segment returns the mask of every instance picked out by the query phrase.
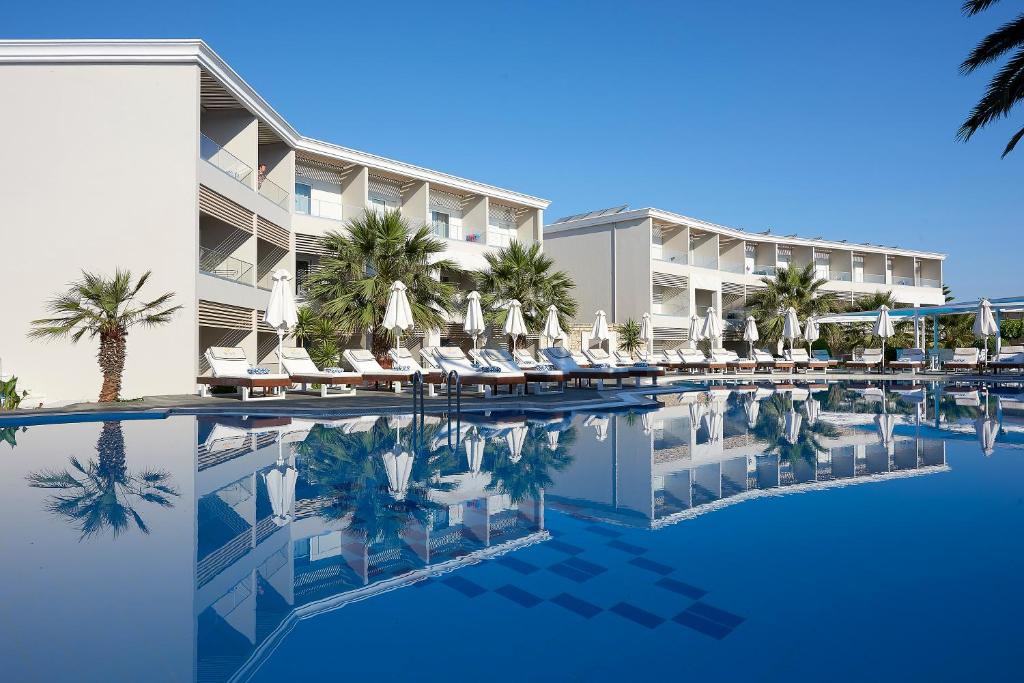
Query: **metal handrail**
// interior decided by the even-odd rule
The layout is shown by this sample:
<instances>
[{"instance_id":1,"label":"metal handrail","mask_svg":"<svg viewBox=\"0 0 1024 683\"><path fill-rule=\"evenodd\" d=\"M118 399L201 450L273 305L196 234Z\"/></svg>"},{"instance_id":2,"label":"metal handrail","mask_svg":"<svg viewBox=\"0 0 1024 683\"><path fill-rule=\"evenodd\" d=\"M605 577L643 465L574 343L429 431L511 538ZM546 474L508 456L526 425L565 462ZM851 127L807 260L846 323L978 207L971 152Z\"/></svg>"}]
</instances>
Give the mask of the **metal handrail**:
<instances>
[{"instance_id":1,"label":"metal handrail","mask_svg":"<svg viewBox=\"0 0 1024 683\"><path fill-rule=\"evenodd\" d=\"M448 408L448 413L451 414L452 408L452 393L453 386L455 390L456 409L461 415L461 399L462 383L458 372L454 370L450 370L445 377L446 389Z\"/></svg>"},{"instance_id":2,"label":"metal handrail","mask_svg":"<svg viewBox=\"0 0 1024 683\"><path fill-rule=\"evenodd\" d=\"M238 282L248 280L254 264L236 258L212 248L200 247L198 268L201 272L218 277Z\"/></svg>"},{"instance_id":3,"label":"metal handrail","mask_svg":"<svg viewBox=\"0 0 1024 683\"><path fill-rule=\"evenodd\" d=\"M276 205L285 208L287 204L290 195L286 190L268 178L264 177L263 179L258 181L259 186L258 189L260 194Z\"/></svg>"}]
</instances>

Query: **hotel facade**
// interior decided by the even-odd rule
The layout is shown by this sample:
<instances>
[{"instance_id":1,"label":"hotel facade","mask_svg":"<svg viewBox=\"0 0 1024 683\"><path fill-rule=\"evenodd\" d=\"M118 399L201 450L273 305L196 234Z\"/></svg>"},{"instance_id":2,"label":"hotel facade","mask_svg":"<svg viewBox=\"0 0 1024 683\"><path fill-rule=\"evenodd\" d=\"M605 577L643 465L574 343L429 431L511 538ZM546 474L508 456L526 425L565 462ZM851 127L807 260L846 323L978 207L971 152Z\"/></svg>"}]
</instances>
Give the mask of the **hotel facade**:
<instances>
[{"instance_id":1,"label":"hotel facade","mask_svg":"<svg viewBox=\"0 0 1024 683\"><path fill-rule=\"evenodd\" d=\"M654 330L654 348L675 348L687 342L691 315L703 316L710 306L720 313L726 326L725 342L739 342L750 296L781 268L814 266L815 276L827 281L823 288L837 294L842 301L853 302L864 295L890 290L898 304L912 306L940 304L944 302L942 291L944 254L877 245L743 231L653 208L631 209L623 206L564 218L545 226L545 252L576 281L580 325L589 323L598 309L606 312L609 322L620 323L651 313Z\"/></svg>"},{"instance_id":2,"label":"hotel facade","mask_svg":"<svg viewBox=\"0 0 1024 683\"><path fill-rule=\"evenodd\" d=\"M199 40L0 41L0 127L9 132L0 177L2 249L7 286L2 296L5 323L0 329L0 374L19 376L19 386L49 403L94 398L101 382L93 344L43 343L26 338L32 320L46 315L44 303L80 276L80 269L111 275L117 267L154 273L143 294L172 291L184 310L165 328L131 332L123 396L194 393L196 375L207 371L202 356L207 346L241 346L252 363L276 363L276 334L262 322L274 271L283 267L292 273L301 298L303 282L323 256L323 236L368 209L398 209L414 228L428 223L447 244L446 256L468 271L485 267L484 255L514 240L541 243L546 200L305 137L299 133L213 51ZM433 344L459 334L461 325L454 319L449 329L431 334Z\"/></svg>"}]
</instances>

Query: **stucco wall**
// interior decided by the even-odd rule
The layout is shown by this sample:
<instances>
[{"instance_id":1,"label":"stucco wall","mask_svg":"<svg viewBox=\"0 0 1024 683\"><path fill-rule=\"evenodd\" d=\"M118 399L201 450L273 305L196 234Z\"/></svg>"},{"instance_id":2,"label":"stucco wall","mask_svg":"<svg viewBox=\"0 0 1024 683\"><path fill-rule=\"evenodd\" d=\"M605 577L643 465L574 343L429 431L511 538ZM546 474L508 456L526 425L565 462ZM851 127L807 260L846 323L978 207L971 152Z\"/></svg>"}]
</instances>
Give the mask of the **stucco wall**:
<instances>
[{"instance_id":1,"label":"stucco wall","mask_svg":"<svg viewBox=\"0 0 1024 683\"><path fill-rule=\"evenodd\" d=\"M613 305L613 265L612 228L610 225L563 232L545 234L544 252L554 259L556 268L567 272L576 284L573 294L578 303L576 322L592 322L596 309L610 313Z\"/></svg>"},{"instance_id":2,"label":"stucco wall","mask_svg":"<svg viewBox=\"0 0 1024 683\"><path fill-rule=\"evenodd\" d=\"M137 329L130 334L123 397L193 391L197 338L194 310L197 254L198 67L182 65L136 66L0 65L0 129L5 130L4 156L10 163L0 164L0 251L5 278L0 300L4 323L0 328L0 351L5 371L19 375L19 386L53 400L96 399L101 381L95 343L84 340L76 346L62 340L45 344L27 339L31 320L45 315L44 302L80 275L80 268L111 275L116 267L128 268L137 274L152 269L154 274L143 292L152 296L172 289L185 309L170 325L151 330Z\"/></svg>"}]
</instances>

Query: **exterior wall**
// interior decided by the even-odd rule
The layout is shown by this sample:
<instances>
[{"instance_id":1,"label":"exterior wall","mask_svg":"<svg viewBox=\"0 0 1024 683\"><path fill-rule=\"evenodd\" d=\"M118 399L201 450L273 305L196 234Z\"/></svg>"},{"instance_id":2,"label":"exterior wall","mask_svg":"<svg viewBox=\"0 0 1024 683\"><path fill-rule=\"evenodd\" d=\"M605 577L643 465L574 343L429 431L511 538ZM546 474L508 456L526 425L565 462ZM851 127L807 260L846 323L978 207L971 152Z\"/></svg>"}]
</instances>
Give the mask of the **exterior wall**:
<instances>
[{"instance_id":1,"label":"exterior wall","mask_svg":"<svg viewBox=\"0 0 1024 683\"><path fill-rule=\"evenodd\" d=\"M651 219L615 224L615 233L614 237L615 253L612 276L614 299L611 309L606 309L610 323L620 324L631 318L639 321L644 312L650 312L651 302ZM595 311L580 310L583 317L592 319Z\"/></svg>"},{"instance_id":2,"label":"exterior wall","mask_svg":"<svg viewBox=\"0 0 1024 683\"><path fill-rule=\"evenodd\" d=\"M1 65L0 88L5 104L0 110L0 129L11 132L5 139L5 164L0 164L0 205L4 210L2 232L6 288L0 299L6 323L0 327L0 350L4 371L19 376L19 386L51 401L96 399L102 378L96 362L97 343L86 339L76 345L61 340L45 344L26 338L32 320L45 316L44 301L61 291L85 269L109 275L119 266L135 273L154 271L143 295L174 291L176 303L186 306L169 325L153 329L136 329L130 333L123 396L193 392L198 339L195 315L198 240L197 167L199 133L199 69L192 65L115 66L111 65Z\"/></svg>"},{"instance_id":3,"label":"exterior wall","mask_svg":"<svg viewBox=\"0 0 1024 683\"><path fill-rule=\"evenodd\" d=\"M595 310L604 310L610 314L614 303L613 270L615 266L614 258L613 225L602 225L545 236L545 253L554 259L556 267L567 272L577 285L573 293L578 303L577 321L592 320Z\"/></svg>"}]
</instances>

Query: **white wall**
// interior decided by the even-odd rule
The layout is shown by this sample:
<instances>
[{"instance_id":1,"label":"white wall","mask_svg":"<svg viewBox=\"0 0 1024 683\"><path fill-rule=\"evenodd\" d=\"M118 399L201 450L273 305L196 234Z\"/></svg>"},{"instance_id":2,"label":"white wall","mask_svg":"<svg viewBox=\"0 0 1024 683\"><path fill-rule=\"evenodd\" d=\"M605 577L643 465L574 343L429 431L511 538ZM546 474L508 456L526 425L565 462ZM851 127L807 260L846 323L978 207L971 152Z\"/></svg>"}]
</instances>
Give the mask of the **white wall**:
<instances>
[{"instance_id":1,"label":"white wall","mask_svg":"<svg viewBox=\"0 0 1024 683\"><path fill-rule=\"evenodd\" d=\"M194 65L132 66L0 65L0 130L5 131L4 162L0 167L0 240L5 281L0 298L5 324L0 327L0 353L6 370L19 375L19 386L52 399L96 399L101 381L94 342L41 344L26 337L32 319L45 316L44 302L79 276L82 268L111 275L116 267L130 268L137 275L151 268L154 274L143 293L153 295L172 290L185 309L168 327L130 332L123 396L193 392L197 337L194 317L198 235L197 187L199 71Z\"/></svg>"}]
</instances>

